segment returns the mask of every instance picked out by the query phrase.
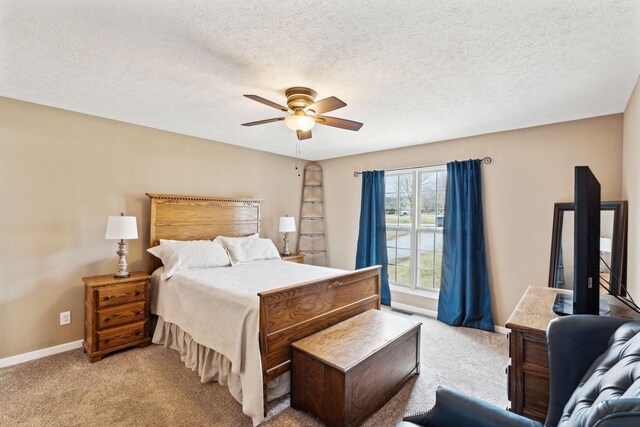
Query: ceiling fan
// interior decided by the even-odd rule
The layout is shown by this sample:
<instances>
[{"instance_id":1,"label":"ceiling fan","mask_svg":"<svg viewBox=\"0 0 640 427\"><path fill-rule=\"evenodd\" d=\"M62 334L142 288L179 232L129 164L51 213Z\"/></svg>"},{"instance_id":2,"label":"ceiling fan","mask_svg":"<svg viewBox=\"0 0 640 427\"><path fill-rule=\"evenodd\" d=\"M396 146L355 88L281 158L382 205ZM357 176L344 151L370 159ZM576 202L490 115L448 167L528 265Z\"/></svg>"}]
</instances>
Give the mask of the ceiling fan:
<instances>
[{"instance_id":1,"label":"ceiling fan","mask_svg":"<svg viewBox=\"0 0 640 427\"><path fill-rule=\"evenodd\" d=\"M311 130L316 123L353 131L357 131L364 125L361 123L344 119L326 116L321 114L339 109L348 105L334 96L323 99L316 102L315 99L317 95L315 91L309 88L301 87L293 87L286 90L285 94L287 98L287 107L278 104L256 95L244 95L245 97L290 114L289 116L268 119L246 123L241 126L253 126L280 121L284 121L286 126L296 132L299 140L311 139L312 135Z\"/></svg>"}]
</instances>

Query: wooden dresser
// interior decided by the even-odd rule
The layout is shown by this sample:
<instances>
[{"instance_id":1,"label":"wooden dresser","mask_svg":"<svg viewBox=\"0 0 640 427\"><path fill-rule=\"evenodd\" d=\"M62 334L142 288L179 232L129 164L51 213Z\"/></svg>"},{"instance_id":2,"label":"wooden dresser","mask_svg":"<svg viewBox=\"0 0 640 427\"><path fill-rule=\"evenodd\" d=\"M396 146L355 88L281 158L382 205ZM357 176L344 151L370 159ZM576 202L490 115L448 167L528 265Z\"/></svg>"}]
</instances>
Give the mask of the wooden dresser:
<instances>
[{"instance_id":1,"label":"wooden dresser","mask_svg":"<svg viewBox=\"0 0 640 427\"><path fill-rule=\"evenodd\" d=\"M549 394L549 367L546 343L546 330L550 321L558 317L552 310L553 302L557 293L572 293L568 291L553 288L529 287L508 320L505 326L512 331L508 334L510 364L507 368L508 382L508 398L511 403L509 410L544 423L547 414Z\"/></svg>"},{"instance_id":2,"label":"wooden dresser","mask_svg":"<svg viewBox=\"0 0 640 427\"><path fill-rule=\"evenodd\" d=\"M362 422L366 417L385 404L413 374L419 374L420 348L420 322L409 318L383 312L379 310L370 310L292 344L291 407L317 415L327 426L354 426Z\"/></svg>"},{"instance_id":3,"label":"wooden dresser","mask_svg":"<svg viewBox=\"0 0 640 427\"><path fill-rule=\"evenodd\" d=\"M117 279L110 275L106 275L82 278L85 284L85 334L84 349L92 363L101 360L103 356L120 349L138 345L145 346L149 344L150 340L148 328L149 322L149 292L150 276L140 272L134 272L129 278Z\"/></svg>"},{"instance_id":4,"label":"wooden dresser","mask_svg":"<svg viewBox=\"0 0 640 427\"><path fill-rule=\"evenodd\" d=\"M571 291L560 289L544 287L529 287L508 320L505 326L512 331L508 334L510 364L507 368L508 382L508 398L511 404L509 410L527 417L544 423L548 411L549 391L549 366L546 341L546 332L549 322L558 317L552 310L553 303L556 295L560 293L571 295ZM613 315L621 317L638 318L635 314L612 297L608 295L603 297L610 304Z\"/></svg>"}]
</instances>

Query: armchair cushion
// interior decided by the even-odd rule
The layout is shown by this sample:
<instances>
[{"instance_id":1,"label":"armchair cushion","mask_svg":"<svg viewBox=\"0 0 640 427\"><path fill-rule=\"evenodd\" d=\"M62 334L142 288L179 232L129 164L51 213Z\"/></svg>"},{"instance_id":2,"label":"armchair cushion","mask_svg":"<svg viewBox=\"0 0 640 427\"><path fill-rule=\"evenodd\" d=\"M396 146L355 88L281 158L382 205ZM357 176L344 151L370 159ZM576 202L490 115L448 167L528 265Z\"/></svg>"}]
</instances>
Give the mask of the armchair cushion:
<instances>
[{"instance_id":1,"label":"armchair cushion","mask_svg":"<svg viewBox=\"0 0 640 427\"><path fill-rule=\"evenodd\" d=\"M396 427L405 427L416 425L435 427L453 426L458 427L544 427L538 422L531 420L450 389L440 386L436 392L436 403L433 409L425 414L407 418Z\"/></svg>"},{"instance_id":2,"label":"armchair cushion","mask_svg":"<svg viewBox=\"0 0 640 427\"><path fill-rule=\"evenodd\" d=\"M640 425L640 377L640 321L631 321L619 327L609 340L609 348L592 363L569 400L559 421L558 427L579 426L583 427L611 425L624 425L623 422L628 422L634 425Z\"/></svg>"},{"instance_id":3,"label":"armchair cushion","mask_svg":"<svg viewBox=\"0 0 640 427\"><path fill-rule=\"evenodd\" d=\"M631 320L615 317L608 317L589 315L574 315L555 319L549 325L547 332L547 344L549 357L550 377L550 392L549 407L545 425L551 427L557 425L567 403L595 359L607 350L612 336L619 327Z\"/></svg>"}]
</instances>

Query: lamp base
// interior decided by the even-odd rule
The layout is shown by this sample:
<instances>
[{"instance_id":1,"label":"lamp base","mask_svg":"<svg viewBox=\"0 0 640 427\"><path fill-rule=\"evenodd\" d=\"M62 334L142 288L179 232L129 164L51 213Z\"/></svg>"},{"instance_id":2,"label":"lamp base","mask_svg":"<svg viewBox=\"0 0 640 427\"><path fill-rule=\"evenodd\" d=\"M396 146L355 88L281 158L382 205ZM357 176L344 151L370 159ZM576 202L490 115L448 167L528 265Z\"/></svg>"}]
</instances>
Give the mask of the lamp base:
<instances>
[{"instance_id":1,"label":"lamp base","mask_svg":"<svg viewBox=\"0 0 640 427\"><path fill-rule=\"evenodd\" d=\"M117 264L117 271L113 278L126 278L130 277L130 273L127 270L127 264L125 256L128 252L126 248L126 241L123 239L121 239L118 244L119 249L116 253L120 256Z\"/></svg>"},{"instance_id":2,"label":"lamp base","mask_svg":"<svg viewBox=\"0 0 640 427\"><path fill-rule=\"evenodd\" d=\"M284 235L284 240L283 255L287 256L291 255L289 247L289 243L288 232L285 232Z\"/></svg>"}]
</instances>

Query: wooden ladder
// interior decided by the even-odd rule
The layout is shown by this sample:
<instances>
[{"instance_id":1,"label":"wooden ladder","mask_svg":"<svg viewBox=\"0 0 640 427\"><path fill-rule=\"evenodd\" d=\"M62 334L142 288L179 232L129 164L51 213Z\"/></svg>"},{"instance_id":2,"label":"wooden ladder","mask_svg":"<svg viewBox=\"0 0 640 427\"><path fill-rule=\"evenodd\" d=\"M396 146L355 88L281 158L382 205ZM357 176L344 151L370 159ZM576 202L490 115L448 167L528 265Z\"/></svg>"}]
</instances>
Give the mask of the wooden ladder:
<instances>
[{"instance_id":1,"label":"wooden ladder","mask_svg":"<svg viewBox=\"0 0 640 427\"><path fill-rule=\"evenodd\" d=\"M299 227L298 252L305 255L305 263L322 266L327 266L327 251L325 230L324 211L323 179L321 166L314 164L307 164L304 169L302 200L299 221Z\"/></svg>"}]
</instances>

